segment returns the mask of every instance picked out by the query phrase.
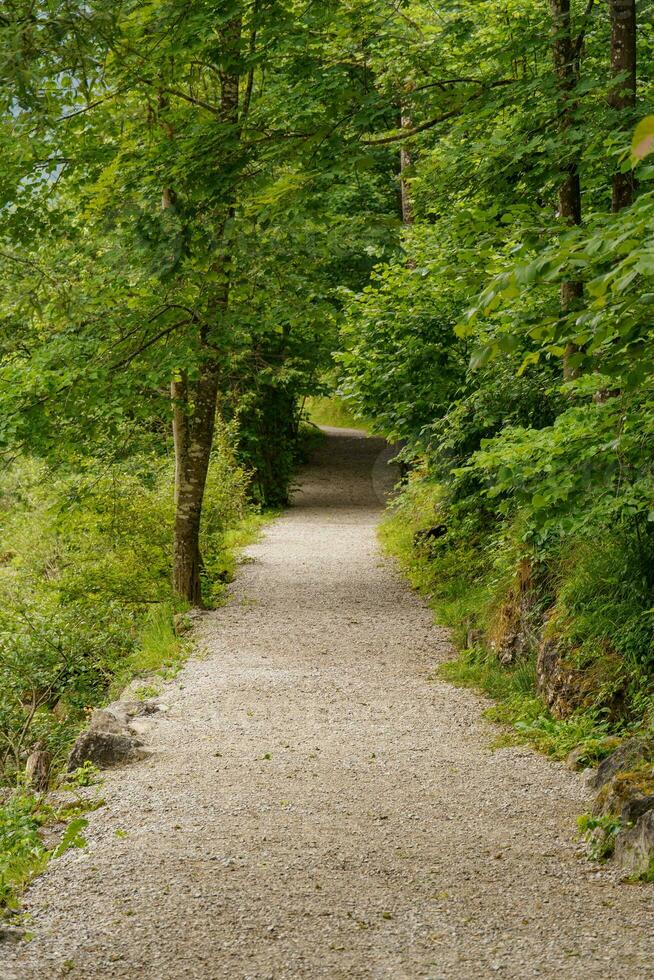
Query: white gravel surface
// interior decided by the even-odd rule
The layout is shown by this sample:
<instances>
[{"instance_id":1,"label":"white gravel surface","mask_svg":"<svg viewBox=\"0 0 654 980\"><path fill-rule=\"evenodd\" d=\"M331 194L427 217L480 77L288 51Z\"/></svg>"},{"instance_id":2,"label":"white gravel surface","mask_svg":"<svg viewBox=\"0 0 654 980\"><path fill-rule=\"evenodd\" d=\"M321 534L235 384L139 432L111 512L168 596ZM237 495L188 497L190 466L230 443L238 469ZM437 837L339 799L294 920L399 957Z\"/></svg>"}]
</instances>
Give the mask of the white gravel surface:
<instances>
[{"instance_id":1,"label":"white gravel surface","mask_svg":"<svg viewBox=\"0 0 654 980\"><path fill-rule=\"evenodd\" d=\"M433 626L430 613L378 551L375 532L383 473L380 442L350 431L331 430L314 466L307 469L294 507L273 525L240 571L231 604L204 617L198 633L208 656L190 662L160 699L169 707L145 736L152 758L107 775L102 791L107 805L91 816L86 849L64 854L26 895L33 941L0 948L1 980L224 978L594 978L635 980L654 976L654 904L650 887L621 885L613 874L588 864L575 852L575 816L588 807L580 777L524 749L490 750L494 729L481 719L484 700L433 679L435 666L450 655L446 631Z\"/></svg>"}]
</instances>

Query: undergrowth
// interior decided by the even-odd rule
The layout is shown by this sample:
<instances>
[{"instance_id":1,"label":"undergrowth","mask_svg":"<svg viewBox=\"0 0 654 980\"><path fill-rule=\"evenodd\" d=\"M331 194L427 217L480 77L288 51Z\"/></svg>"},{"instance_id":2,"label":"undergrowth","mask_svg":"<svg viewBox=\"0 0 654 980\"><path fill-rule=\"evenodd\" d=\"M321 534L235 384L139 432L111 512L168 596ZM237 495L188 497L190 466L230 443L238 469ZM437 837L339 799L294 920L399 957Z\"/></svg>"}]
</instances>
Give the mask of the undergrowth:
<instances>
[{"instance_id":1,"label":"undergrowth","mask_svg":"<svg viewBox=\"0 0 654 980\"><path fill-rule=\"evenodd\" d=\"M578 764L594 765L616 745L611 736L651 730L654 703L650 678L652 616L647 614L648 597L642 586L644 580L614 535L602 543L575 542L551 555L540 608L536 602L536 617L555 604L556 639L573 669L589 679L587 700L564 718L554 717L538 690L535 645L530 645L511 663L502 665L491 641L503 611L514 599L516 572L525 553L518 524L508 528L491 521L485 525L450 506L442 488L418 472L396 499L379 531L384 551L396 557L408 580L426 599L440 624L451 628L457 656L440 667L437 674L452 683L482 691L495 701L485 716L505 727L496 744L527 744L560 760L578 747Z\"/></svg>"},{"instance_id":2,"label":"undergrowth","mask_svg":"<svg viewBox=\"0 0 654 980\"><path fill-rule=\"evenodd\" d=\"M18 911L21 892L31 879L42 872L49 861L57 858L71 848L85 847L84 831L88 822L84 815L102 805L102 800L85 797L77 794L65 805L53 806L44 795L35 794L19 789L11 794L0 807L0 919ZM63 827L55 844L47 845L43 830L54 825ZM77 785L89 785L84 770ZM76 785L68 784L67 788L74 791Z\"/></svg>"},{"instance_id":3,"label":"undergrowth","mask_svg":"<svg viewBox=\"0 0 654 980\"><path fill-rule=\"evenodd\" d=\"M0 477L0 524L4 549L0 557L0 787L20 782L26 758L36 746L50 754L52 775L61 768L73 738L85 722L90 709L116 697L133 678L173 677L189 652L184 638L177 635L174 618L186 608L172 596L170 577L173 510L172 465L166 456L140 451L119 460L84 460L84 466L52 468L38 458L18 458ZM248 500L248 474L237 462L229 431L222 431L219 436L207 483L202 533L204 592L211 606L224 602L226 588L234 573L239 549L255 538L265 518Z\"/></svg>"}]
</instances>

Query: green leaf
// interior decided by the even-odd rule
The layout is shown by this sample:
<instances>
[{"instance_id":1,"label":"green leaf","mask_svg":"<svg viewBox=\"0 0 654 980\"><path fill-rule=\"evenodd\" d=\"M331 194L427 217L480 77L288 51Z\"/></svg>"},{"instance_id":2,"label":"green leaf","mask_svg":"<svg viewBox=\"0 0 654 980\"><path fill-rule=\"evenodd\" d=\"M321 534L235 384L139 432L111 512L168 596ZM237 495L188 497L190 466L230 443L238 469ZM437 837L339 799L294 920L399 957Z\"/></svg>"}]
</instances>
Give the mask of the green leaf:
<instances>
[{"instance_id":1,"label":"green leaf","mask_svg":"<svg viewBox=\"0 0 654 980\"><path fill-rule=\"evenodd\" d=\"M631 156L634 163L643 159L654 151L654 114L644 118L637 126L634 132L632 141Z\"/></svg>"}]
</instances>

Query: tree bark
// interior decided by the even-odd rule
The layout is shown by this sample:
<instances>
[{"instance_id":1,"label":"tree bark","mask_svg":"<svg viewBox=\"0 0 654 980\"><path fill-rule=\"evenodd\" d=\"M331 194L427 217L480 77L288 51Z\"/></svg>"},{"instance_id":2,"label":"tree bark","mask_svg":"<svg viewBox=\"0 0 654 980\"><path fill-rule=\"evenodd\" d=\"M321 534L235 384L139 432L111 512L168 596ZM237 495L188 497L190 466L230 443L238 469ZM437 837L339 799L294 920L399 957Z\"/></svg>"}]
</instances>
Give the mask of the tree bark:
<instances>
[{"instance_id":1,"label":"tree bark","mask_svg":"<svg viewBox=\"0 0 654 980\"><path fill-rule=\"evenodd\" d=\"M406 144L402 144L400 148L400 199L401 215L402 221L405 226L409 226L413 224L413 206L411 194L411 189L405 175L407 171L412 165L412 158L411 153ZM400 119L401 128L409 130L413 127L410 117L402 113Z\"/></svg>"},{"instance_id":2,"label":"tree bark","mask_svg":"<svg viewBox=\"0 0 654 980\"><path fill-rule=\"evenodd\" d=\"M637 81L636 74L637 59L636 50L636 0L609 0L611 27L611 72L614 80L610 91L609 104L616 112L616 116L623 115L635 106ZM635 188L633 170L625 173L617 172L612 177L612 211L617 212L630 205L633 199Z\"/></svg>"},{"instance_id":3,"label":"tree bark","mask_svg":"<svg viewBox=\"0 0 654 980\"><path fill-rule=\"evenodd\" d=\"M220 375L220 364L212 334L212 323L200 327L199 337L201 357L197 378L190 382L184 372L170 384L173 407L173 432L175 452L175 514L173 552L173 587L176 594L194 606L202 606L200 530L204 495L213 442ZM220 122L236 129L238 125L241 19L235 18L220 28L221 50L221 68L220 73L221 107ZM212 298L212 313L210 320L219 323L227 311L229 300L229 259L225 242L226 222L232 207L231 202L224 202L215 216L219 244L213 270L218 273L219 283Z\"/></svg>"},{"instance_id":4,"label":"tree bark","mask_svg":"<svg viewBox=\"0 0 654 980\"><path fill-rule=\"evenodd\" d=\"M574 89L579 77L578 50L572 36L570 9L570 0L550 0L553 32L552 51L559 98L559 108L560 130L564 138L573 125L575 108ZM574 158L566 162L562 170L562 182L558 191L559 214L568 225L580 225L582 217L581 190L578 159ZM560 294L561 309L564 314L583 298L583 283L571 280L562 283ZM576 371L569 359L578 350L574 344L568 344L564 357L564 378L575 377Z\"/></svg>"},{"instance_id":5,"label":"tree bark","mask_svg":"<svg viewBox=\"0 0 654 980\"><path fill-rule=\"evenodd\" d=\"M192 386L193 404L189 403L189 393L186 381L173 381L171 388L174 399L173 426L176 459L175 476L175 511L173 561L173 586L176 593L194 606L202 606L200 533L203 499L213 440L219 377L217 366L211 359L200 366L198 379Z\"/></svg>"}]
</instances>

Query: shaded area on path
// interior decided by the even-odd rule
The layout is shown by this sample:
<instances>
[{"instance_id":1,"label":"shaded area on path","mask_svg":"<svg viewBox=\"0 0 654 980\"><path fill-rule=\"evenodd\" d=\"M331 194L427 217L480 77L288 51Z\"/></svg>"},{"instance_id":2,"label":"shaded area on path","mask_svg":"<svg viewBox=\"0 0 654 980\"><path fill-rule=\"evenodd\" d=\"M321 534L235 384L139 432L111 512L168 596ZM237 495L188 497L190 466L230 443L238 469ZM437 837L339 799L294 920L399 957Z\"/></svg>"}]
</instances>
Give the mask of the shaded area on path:
<instances>
[{"instance_id":1,"label":"shaded area on path","mask_svg":"<svg viewBox=\"0 0 654 980\"><path fill-rule=\"evenodd\" d=\"M483 699L433 680L435 666L450 654L447 636L378 550L375 533L385 472L383 442L332 430L305 473L294 506L274 524L240 569L230 605L204 617L199 636L207 656L189 663L161 699L170 708L146 736L153 758L105 777L106 806L91 816L88 848L65 854L28 892L33 942L0 952L1 980L128 978L222 980L226 978L456 978L484 977L643 978L651 976L654 920L650 889L620 886L613 875L578 859L574 843L575 815L587 807L578 777L521 747L491 752L492 728L482 721Z\"/></svg>"}]
</instances>

